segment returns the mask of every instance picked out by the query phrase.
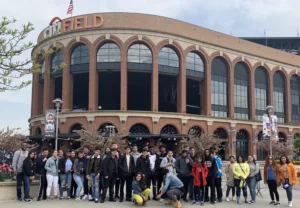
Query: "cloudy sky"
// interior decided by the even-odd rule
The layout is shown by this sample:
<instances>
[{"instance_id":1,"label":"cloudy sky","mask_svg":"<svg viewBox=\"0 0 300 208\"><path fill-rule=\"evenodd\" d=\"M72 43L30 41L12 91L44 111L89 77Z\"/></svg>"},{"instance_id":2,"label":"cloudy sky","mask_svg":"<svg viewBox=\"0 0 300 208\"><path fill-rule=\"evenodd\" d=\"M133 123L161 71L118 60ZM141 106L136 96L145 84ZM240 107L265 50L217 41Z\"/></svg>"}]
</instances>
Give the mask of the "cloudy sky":
<instances>
[{"instance_id":1,"label":"cloudy sky","mask_svg":"<svg viewBox=\"0 0 300 208\"><path fill-rule=\"evenodd\" d=\"M220 32L233 35L239 37L250 37L263 36L265 29L267 36L297 36L297 29L300 29L300 14L296 8L300 8L300 0L209 0L124 0L74 0L74 15L78 15L90 13L109 12L126 12L145 13L159 15L177 19ZM5 16L9 18L14 18L18 20L17 26L25 23L29 21L35 25L35 30L29 35L28 40L36 42L36 39L39 32L48 25L50 20L55 16L63 18L68 17L66 13L70 0L0 0L0 16ZM19 127L23 133L28 133L28 125L27 121L30 116L31 94L31 86L16 92L0 92L0 129L5 128L8 126L15 128ZM23 58L29 57L29 53ZM31 79L30 75L25 79Z\"/></svg>"}]
</instances>

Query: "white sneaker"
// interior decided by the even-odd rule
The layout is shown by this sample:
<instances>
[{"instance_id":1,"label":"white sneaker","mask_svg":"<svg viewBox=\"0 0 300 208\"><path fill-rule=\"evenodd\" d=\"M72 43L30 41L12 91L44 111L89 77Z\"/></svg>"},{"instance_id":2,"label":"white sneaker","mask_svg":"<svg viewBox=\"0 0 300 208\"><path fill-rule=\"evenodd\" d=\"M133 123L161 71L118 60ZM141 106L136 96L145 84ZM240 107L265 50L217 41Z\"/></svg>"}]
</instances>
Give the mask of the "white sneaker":
<instances>
[{"instance_id":1,"label":"white sneaker","mask_svg":"<svg viewBox=\"0 0 300 208\"><path fill-rule=\"evenodd\" d=\"M82 200L87 200L88 199L88 195L84 195L82 198Z\"/></svg>"},{"instance_id":2,"label":"white sneaker","mask_svg":"<svg viewBox=\"0 0 300 208\"><path fill-rule=\"evenodd\" d=\"M90 201L91 200L94 198L90 195L88 196Z\"/></svg>"},{"instance_id":3,"label":"white sneaker","mask_svg":"<svg viewBox=\"0 0 300 208\"><path fill-rule=\"evenodd\" d=\"M234 197L232 197L232 201L236 201L236 198Z\"/></svg>"},{"instance_id":4,"label":"white sneaker","mask_svg":"<svg viewBox=\"0 0 300 208\"><path fill-rule=\"evenodd\" d=\"M227 196L226 201L229 202L230 202L230 200Z\"/></svg>"},{"instance_id":5,"label":"white sneaker","mask_svg":"<svg viewBox=\"0 0 300 208\"><path fill-rule=\"evenodd\" d=\"M289 201L287 206L286 204L286 207L290 207L288 208L292 207L292 201Z\"/></svg>"},{"instance_id":6,"label":"white sneaker","mask_svg":"<svg viewBox=\"0 0 300 208\"><path fill-rule=\"evenodd\" d=\"M165 202L164 201L164 199L160 198L159 201L161 203Z\"/></svg>"}]
</instances>

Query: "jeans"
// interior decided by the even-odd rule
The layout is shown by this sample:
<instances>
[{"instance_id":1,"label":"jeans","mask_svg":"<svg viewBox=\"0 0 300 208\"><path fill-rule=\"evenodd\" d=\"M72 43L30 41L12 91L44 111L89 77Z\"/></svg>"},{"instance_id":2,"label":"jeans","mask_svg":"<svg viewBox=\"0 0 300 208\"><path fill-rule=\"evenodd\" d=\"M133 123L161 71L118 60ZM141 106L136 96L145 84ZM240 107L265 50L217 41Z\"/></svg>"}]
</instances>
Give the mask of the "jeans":
<instances>
[{"instance_id":1,"label":"jeans","mask_svg":"<svg viewBox=\"0 0 300 208\"><path fill-rule=\"evenodd\" d=\"M132 174L128 174L130 175L122 176L120 180L121 180L120 195L120 199L124 199L124 187L126 181L126 199L129 200L132 198L132 183L133 179Z\"/></svg>"},{"instance_id":2,"label":"jeans","mask_svg":"<svg viewBox=\"0 0 300 208\"><path fill-rule=\"evenodd\" d=\"M227 186L226 194L226 198L229 197L230 189L232 189L232 197L236 196L235 195L235 187L233 187Z\"/></svg>"},{"instance_id":3,"label":"jeans","mask_svg":"<svg viewBox=\"0 0 300 208\"><path fill-rule=\"evenodd\" d=\"M29 199L30 198L29 194L30 192L30 186L32 181L30 180L29 176L24 176L24 197L25 199Z\"/></svg>"},{"instance_id":4,"label":"jeans","mask_svg":"<svg viewBox=\"0 0 300 208\"><path fill-rule=\"evenodd\" d=\"M211 195L210 200L211 202L215 202L215 197L216 199L215 192L215 180L214 176L208 176L207 179L207 185L205 187L205 201L209 201L209 195L208 193L210 187Z\"/></svg>"},{"instance_id":5,"label":"jeans","mask_svg":"<svg viewBox=\"0 0 300 208\"><path fill-rule=\"evenodd\" d=\"M99 183L100 175L98 178L95 173L91 173L90 176L91 183L92 189L92 196L94 200L98 200L99 198Z\"/></svg>"},{"instance_id":6,"label":"jeans","mask_svg":"<svg viewBox=\"0 0 300 208\"><path fill-rule=\"evenodd\" d=\"M46 175L47 181L47 197L51 196L50 195L52 186L54 187L54 196L57 196L58 194L58 176L54 176L49 174Z\"/></svg>"},{"instance_id":7,"label":"jeans","mask_svg":"<svg viewBox=\"0 0 300 208\"><path fill-rule=\"evenodd\" d=\"M199 202L203 201L204 195L204 186L194 186L194 197L195 201Z\"/></svg>"},{"instance_id":8,"label":"jeans","mask_svg":"<svg viewBox=\"0 0 300 208\"><path fill-rule=\"evenodd\" d=\"M178 176L178 177L182 182L184 186L184 190L185 190L183 195L182 198L185 199L187 198L188 188L189 188L190 176Z\"/></svg>"},{"instance_id":9,"label":"jeans","mask_svg":"<svg viewBox=\"0 0 300 208\"><path fill-rule=\"evenodd\" d=\"M73 177L74 177L74 173L72 173L71 188L70 194L71 192L70 196L71 194L71 198L75 198L77 187L77 185Z\"/></svg>"},{"instance_id":10,"label":"jeans","mask_svg":"<svg viewBox=\"0 0 300 208\"><path fill-rule=\"evenodd\" d=\"M274 195L275 193L276 201L280 202L279 201L279 195L277 189L277 184L275 180L268 180L267 182L269 190L270 196L272 201L274 201Z\"/></svg>"},{"instance_id":11,"label":"jeans","mask_svg":"<svg viewBox=\"0 0 300 208\"><path fill-rule=\"evenodd\" d=\"M83 186L84 180L84 175L82 174L75 174L74 172L73 177L73 178L75 182L77 185L76 193L76 197L80 197L80 193Z\"/></svg>"},{"instance_id":12,"label":"jeans","mask_svg":"<svg viewBox=\"0 0 300 208\"><path fill-rule=\"evenodd\" d=\"M253 178L249 178L247 181L247 185L249 186L250 196L251 194L251 199L252 201L256 201L256 188L257 182L255 177L251 177Z\"/></svg>"},{"instance_id":13,"label":"jeans","mask_svg":"<svg viewBox=\"0 0 300 208\"><path fill-rule=\"evenodd\" d=\"M16 176L17 180L17 189L16 187L17 191L17 197L18 199L22 199L22 194L21 190L22 184L24 181L24 175L22 171L21 173L17 173L17 178ZM25 185L24 187L24 194L25 192Z\"/></svg>"},{"instance_id":14,"label":"jeans","mask_svg":"<svg viewBox=\"0 0 300 208\"><path fill-rule=\"evenodd\" d=\"M288 185L290 186L286 189L287 197L289 202L292 201L292 192L293 186L292 185Z\"/></svg>"},{"instance_id":15,"label":"jeans","mask_svg":"<svg viewBox=\"0 0 300 208\"><path fill-rule=\"evenodd\" d=\"M168 191L167 190L167 195L169 199L176 201L180 199L180 195L181 196L185 193L183 192L179 189L172 189Z\"/></svg>"},{"instance_id":16,"label":"jeans","mask_svg":"<svg viewBox=\"0 0 300 208\"><path fill-rule=\"evenodd\" d=\"M221 177L219 178L215 178L215 185L217 192L217 197L220 201L221 200L223 196L222 189L222 178Z\"/></svg>"},{"instance_id":17,"label":"jeans","mask_svg":"<svg viewBox=\"0 0 300 208\"><path fill-rule=\"evenodd\" d=\"M245 186L240 187L241 180L237 179L234 179L234 183L236 188L236 194L238 199L239 199L241 194L241 190L243 191L243 195L246 200L247 198L247 187Z\"/></svg>"},{"instance_id":18,"label":"jeans","mask_svg":"<svg viewBox=\"0 0 300 208\"><path fill-rule=\"evenodd\" d=\"M71 187L72 177L72 173L70 172L64 174L60 174L60 180L61 184L60 189L60 197L63 197L63 193L65 186L67 190L67 197L68 197L72 196L70 195Z\"/></svg>"}]
</instances>

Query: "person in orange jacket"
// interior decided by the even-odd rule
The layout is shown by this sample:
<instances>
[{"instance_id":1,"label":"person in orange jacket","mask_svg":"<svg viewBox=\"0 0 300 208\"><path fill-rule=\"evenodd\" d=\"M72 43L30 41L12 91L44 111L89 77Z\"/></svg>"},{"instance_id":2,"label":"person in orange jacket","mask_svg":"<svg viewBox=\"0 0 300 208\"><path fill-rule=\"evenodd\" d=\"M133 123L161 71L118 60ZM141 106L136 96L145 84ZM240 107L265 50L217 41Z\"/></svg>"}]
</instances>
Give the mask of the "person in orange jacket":
<instances>
[{"instance_id":1,"label":"person in orange jacket","mask_svg":"<svg viewBox=\"0 0 300 208\"><path fill-rule=\"evenodd\" d=\"M194 178L194 196L195 196L193 204L200 204L202 207L204 204L204 188L207 184L206 177L207 179L208 173L208 169L203 159L203 156L198 156L197 159L197 161L193 163L192 168L192 173L191 173Z\"/></svg>"},{"instance_id":2,"label":"person in orange jacket","mask_svg":"<svg viewBox=\"0 0 300 208\"><path fill-rule=\"evenodd\" d=\"M280 159L280 166L279 171L280 179L282 183L283 187L286 191L288 200L288 204L287 207L292 207L292 192L293 186L295 186L298 182L296 167L295 168L294 164L289 161L288 157L287 157L283 155Z\"/></svg>"}]
</instances>

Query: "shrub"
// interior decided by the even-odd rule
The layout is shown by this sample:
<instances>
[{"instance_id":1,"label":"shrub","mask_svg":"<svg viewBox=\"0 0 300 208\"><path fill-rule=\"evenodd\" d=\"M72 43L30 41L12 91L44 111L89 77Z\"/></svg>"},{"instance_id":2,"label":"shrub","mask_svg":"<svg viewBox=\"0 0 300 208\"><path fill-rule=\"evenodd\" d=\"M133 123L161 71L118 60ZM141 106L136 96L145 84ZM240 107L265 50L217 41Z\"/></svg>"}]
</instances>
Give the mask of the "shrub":
<instances>
[{"instance_id":1,"label":"shrub","mask_svg":"<svg viewBox=\"0 0 300 208\"><path fill-rule=\"evenodd\" d=\"M13 171L9 164L3 163L4 164L0 164L0 181L11 180L13 179Z\"/></svg>"}]
</instances>

